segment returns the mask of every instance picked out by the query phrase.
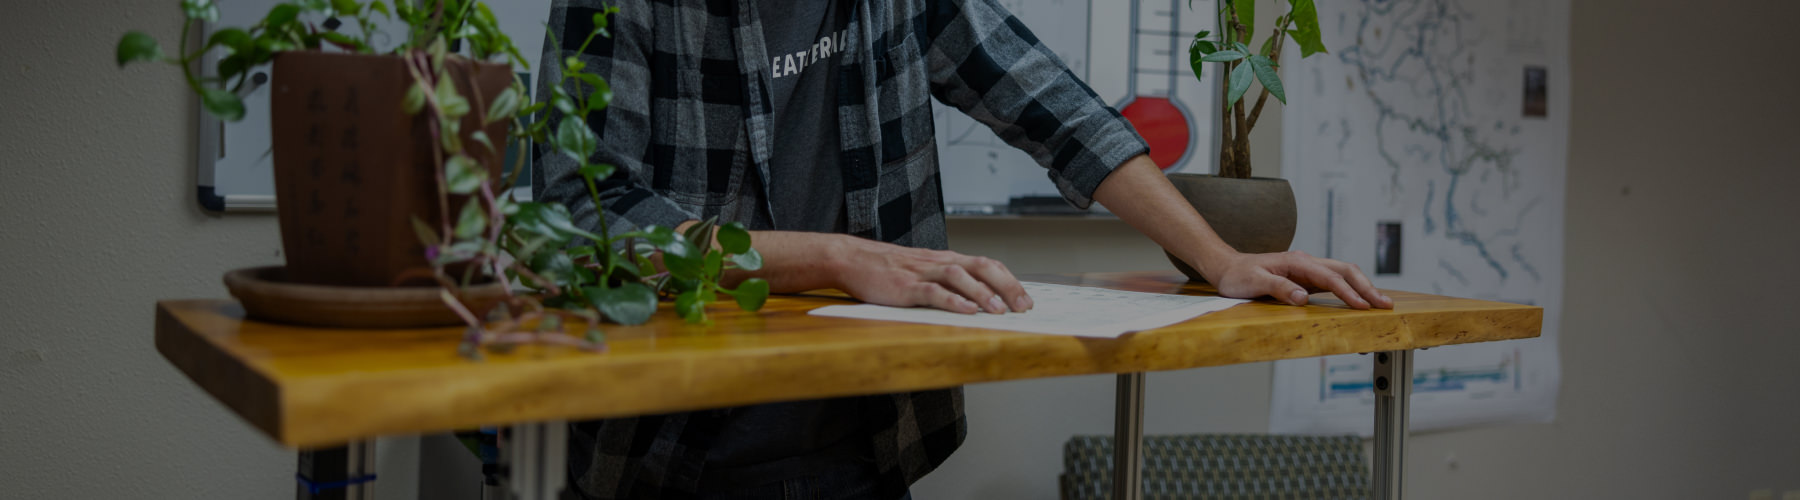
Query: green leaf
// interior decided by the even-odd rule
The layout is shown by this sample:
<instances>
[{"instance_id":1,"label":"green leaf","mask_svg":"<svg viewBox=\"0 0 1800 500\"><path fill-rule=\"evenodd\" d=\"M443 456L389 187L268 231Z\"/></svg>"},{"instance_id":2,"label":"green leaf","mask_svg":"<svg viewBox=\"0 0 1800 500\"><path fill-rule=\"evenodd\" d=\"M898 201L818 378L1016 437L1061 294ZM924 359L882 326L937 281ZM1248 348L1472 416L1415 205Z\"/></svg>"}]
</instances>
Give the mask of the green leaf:
<instances>
[{"instance_id":1,"label":"green leaf","mask_svg":"<svg viewBox=\"0 0 1800 500\"><path fill-rule=\"evenodd\" d=\"M454 236L458 239L474 238L481 235L482 231L486 228L488 220L486 213L477 199L470 199L462 208L453 231Z\"/></svg>"},{"instance_id":2,"label":"green leaf","mask_svg":"<svg viewBox=\"0 0 1800 500\"><path fill-rule=\"evenodd\" d=\"M609 26L609 20L607 16L610 13L617 12L617 7L610 7L595 13L592 17L592 25L596 31L603 31Z\"/></svg>"},{"instance_id":3,"label":"green leaf","mask_svg":"<svg viewBox=\"0 0 1800 500\"><path fill-rule=\"evenodd\" d=\"M518 110L520 99L517 89L509 87L496 96L487 111L485 125L512 118Z\"/></svg>"},{"instance_id":4,"label":"green leaf","mask_svg":"<svg viewBox=\"0 0 1800 500\"><path fill-rule=\"evenodd\" d=\"M713 229L717 221L717 217L710 217L689 227L683 236L697 248L710 250L712 246Z\"/></svg>"},{"instance_id":5,"label":"green leaf","mask_svg":"<svg viewBox=\"0 0 1800 500\"><path fill-rule=\"evenodd\" d=\"M433 228L416 216L412 216L410 220L416 235L424 246L430 246L440 244L441 240Z\"/></svg>"},{"instance_id":6,"label":"green leaf","mask_svg":"<svg viewBox=\"0 0 1800 500\"><path fill-rule=\"evenodd\" d=\"M1217 52L1216 46L1212 42L1202 39L1210 33L1206 31L1201 31L1195 35L1195 39L1189 46L1190 65L1193 73L1197 80L1203 78L1203 69L1206 55Z\"/></svg>"},{"instance_id":7,"label":"green leaf","mask_svg":"<svg viewBox=\"0 0 1800 500\"><path fill-rule=\"evenodd\" d=\"M412 0L398 0L393 3L396 15L403 20L410 22L415 18L416 10L412 5Z\"/></svg>"},{"instance_id":8,"label":"green leaf","mask_svg":"<svg viewBox=\"0 0 1800 500\"><path fill-rule=\"evenodd\" d=\"M469 260L474 257L482 250L484 242L479 240L470 240L455 243L441 251L439 257L431 262L435 265L441 265Z\"/></svg>"},{"instance_id":9,"label":"green leaf","mask_svg":"<svg viewBox=\"0 0 1800 500\"><path fill-rule=\"evenodd\" d=\"M565 252L555 251L536 253L529 261L529 267L533 272L555 284L556 287L562 287L579 282L582 276L575 264L573 258Z\"/></svg>"},{"instance_id":10,"label":"green leaf","mask_svg":"<svg viewBox=\"0 0 1800 500\"><path fill-rule=\"evenodd\" d=\"M426 101L426 94L422 85L414 84L409 86L408 90L403 99L402 106L403 111L408 115L415 115L422 109Z\"/></svg>"},{"instance_id":11,"label":"green leaf","mask_svg":"<svg viewBox=\"0 0 1800 500\"><path fill-rule=\"evenodd\" d=\"M356 51L362 51L366 49L366 45L361 41L341 33L330 31L319 31L317 35L337 47L345 50Z\"/></svg>"},{"instance_id":12,"label":"green leaf","mask_svg":"<svg viewBox=\"0 0 1800 500\"><path fill-rule=\"evenodd\" d=\"M599 241L599 236L575 226L566 207L558 203L524 202L518 204L518 211L508 219L509 225L514 229L524 233L542 236L551 239L560 247L575 237L583 237Z\"/></svg>"},{"instance_id":13,"label":"green leaf","mask_svg":"<svg viewBox=\"0 0 1800 500\"><path fill-rule=\"evenodd\" d=\"M1327 53L1326 49L1322 42L1322 35L1318 21L1316 8L1313 0L1289 0L1292 7L1289 16L1293 19L1295 27L1288 32L1302 49L1302 58L1318 53Z\"/></svg>"},{"instance_id":14,"label":"green leaf","mask_svg":"<svg viewBox=\"0 0 1800 500\"><path fill-rule=\"evenodd\" d=\"M759 252L754 249L748 249L743 253L735 254L730 257L730 261L740 269L748 271L755 271L761 269L763 265L763 260Z\"/></svg>"},{"instance_id":15,"label":"green leaf","mask_svg":"<svg viewBox=\"0 0 1800 500\"><path fill-rule=\"evenodd\" d=\"M609 85L605 80L595 77L593 80L588 82L593 88L589 95L586 103L587 107L587 112L602 110L608 107L613 97L613 93Z\"/></svg>"},{"instance_id":16,"label":"green leaf","mask_svg":"<svg viewBox=\"0 0 1800 500\"><path fill-rule=\"evenodd\" d=\"M580 162L587 162L597 149L598 140L594 133L581 119L571 116L565 116L559 124L557 132L552 142L560 151L573 157Z\"/></svg>"},{"instance_id":17,"label":"green leaf","mask_svg":"<svg viewBox=\"0 0 1800 500\"><path fill-rule=\"evenodd\" d=\"M487 180L486 172L474 159L466 155L459 154L446 161L445 168L447 188L451 193L464 195L473 193L480 188L483 182Z\"/></svg>"},{"instance_id":18,"label":"green leaf","mask_svg":"<svg viewBox=\"0 0 1800 500\"><path fill-rule=\"evenodd\" d=\"M182 0L182 9L187 18L209 22L216 22L219 17L219 11L213 0Z\"/></svg>"},{"instance_id":19,"label":"green leaf","mask_svg":"<svg viewBox=\"0 0 1800 500\"><path fill-rule=\"evenodd\" d=\"M361 7L356 0L332 0L332 6L339 14L350 15L355 15L361 12Z\"/></svg>"},{"instance_id":20,"label":"green leaf","mask_svg":"<svg viewBox=\"0 0 1800 500\"><path fill-rule=\"evenodd\" d=\"M705 319L705 301L703 301L699 289L684 292L678 295L675 304L676 310L688 323L702 323Z\"/></svg>"},{"instance_id":21,"label":"green leaf","mask_svg":"<svg viewBox=\"0 0 1800 500\"><path fill-rule=\"evenodd\" d=\"M276 52L294 50L299 47L286 39L272 37L268 32L263 36L256 39L257 49L259 57L265 52Z\"/></svg>"},{"instance_id":22,"label":"green leaf","mask_svg":"<svg viewBox=\"0 0 1800 500\"><path fill-rule=\"evenodd\" d=\"M244 105L238 96L226 90L209 87L200 87L200 95L203 106L212 114L222 120L229 122L235 122L241 120L245 112Z\"/></svg>"},{"instance_id":23,"label":"green leaf","mask_svg":"<svg viewBox=\"0 0 1800 500\"><path fill-rule=\"evenodd\" d=\"M751 238L749 232L743 224L738 222L732 222L718 227L717 237L722 251L729 254L740 254L750 250Z\"/></svg>"},{"instance_id":24,"label":"green leaf","mask_svg":"<svg viewBox=\"0 0 1800 500\"><path fill-rule=\"evenodd\" d=\"M586 179L598 180L610 177L616 170L615 166L608 164L588 164L582 166L578 172Z\"/></svg>"},{"instance_id":25,"label":"green leaf","mask_svg":"<svg viewBox=\"0 0 1800 500\"><path fill-rule=\"evenodd\" d=\"M703 274L710 280L716 280L722 271L723 267L724 253L716 251L710 251L705 254L703 266Z\"/></svg>"},{"instance_id":26,"label":"green leaf","mask_svg":"<svg viewBox=\"0 0 1800 500\"><path fill-rule=\"evenodd\" d=\"M485 131L477 130L471 133L471 139L485 147L488 152L496 152L495 148Z\"/></svg>"},{"instance_id":27,"label":"green leaf","mask_svg":"<svg viewBox=\"0 0 1800 500\"><path fill-rule=\"evenodd\" d=\"M232 54L226 57L221 58L217 66L217 73L221 79L228 80L232 79L240 75L251 66L250 59L254 50L253 46L250 52L241 52Z\"/></svg>"},{"instance_id":28,"label":"green leaf","mask_svg":"<svg viewBox=\"0 0 1800 500\"><path fill-rule=\"evenodd\" d=\"M739 284L737 289L731 293L741 309L747 311L757 311L763 306L769 293L769 283L761 278L750 278Z\"/></svg>"},{"instance_id":29,"label":"green leaf","mask_svg":"<svg viewBox=\"0 0 1800 500\"><path fill-rule=\"evenodd\" d=\"M139 61L154 61L163 59L164 55L158 43L148 35L138 31L130 31L121 38L116 49L116 57L118 66L122 67L129 63Z\"/></svg>"},{"instance_id":30,"label":"green leaf","mask_svg":"<svg viewBox=\"0 0 1800 500\"><path fill-rule=\"evenodd\" d=\"M1246 27L1248 31L1253 37L1256 32L1255 15L1255 0L1231 0L1231 8L1235 13L1239 22Z\"/></svg>"},{"instance_id":31,"label":"green leaf","mask_svg":"<svg viewBox=\"0 0 1800 500\"><path fill-rule=\"evenodd\" d=\"M566 115L575 115L577 109L574 101L561 86L554 86L552 90L551 104L559 111Z\"/></svg>"},{"instance_id":32,"label":"green leaf","mask_svg":"<svg viewBox=\"0 0 1800 500\"><path fill-rule=\"evenodd\" d=\"M253 39L246 31L236 28L225 28L214 33L208 40L202 51L221 45L231 49L235 53L247 53L254 49Z\"/></svg>"},{"instance_id":33,"label":"green leaf","mask_svg":"<svg viewBox=\"0 0 1800 500\"><path fill-rule=\"evenodd\" d=\"M1245 64L1241 63L1229 74L1228 85L1228 100L1226 109L1230 109L1243 95L1247 90L1253 77L1250 64Z\"/></svg>"},{"instance_id":34,"label":"green leaf","mask_svg":"<svg viewBox=\"0 0 1800 500\"><path fill-rule=\"evenodd\" d=\"M1223 50L1210 53L1202 58L1202 62L1227 62L1239 60L1245 57L1244 53L1234 50Z\"/></svg>"},{"instance_id":35,"label":"green leaf","mask_svg":"<svg viewBox=\"0 0 1800 500\"><path fill-rule=\"evenodd\" d=\"M287 25L296 21L301 8L296 5L288 3L282 3L273 7L263 21L265 27L274 28Z\"/></svg>"},{"instance_id":36,"label":"green leaf","mask_svg":"<svg viewBox=\"0 0 1800 500\"><path fill-rule=\"evenodd\" d=\"M390 18L394 17L389 8L384 2L377 0L369 4L368 9L370 12L379 13L386 17Z\"/></svg>"},{"instance_id":37,"label":"green leaf","mask_svg":"<svg viewBox=\"0 0 1800 500\"><path fill-rule=\"evenodd\" d=\"M677 238L671 244L661 247L664 266L673 276L683 279L695 279L700 277L702 273L703 256L700 251L684 238Z\"/></svg>"},{"instance_id":38,"label":"green leaf","mask_svg":"<svg viewBox=\"0 0 1800 500\"><path fill-rule=\"evenodd\" d=\"M441 113L449 119L454 120L466 115L470 110L469 102L457 90L451 78L439 78L435 92L438 105Z\"/></svg>"},{"instance_id":39,"label":"green leaf","mask_svg":"<svg viewBox=\"0 0 1800 500\"><path fill-rule=\"evenodd\" d=\"M441 141L441 146L446 153L457 154L463 151L461 140L460 128L461 120L447 120L440 123L440 129L439 133Z\"/></svg>"},{"instance_id":40,"label":"green leaf","mask_svg":"<svg viewBox=\"0 0 1800 500\"><path fill-rule=\"evenodd\" d=\"M656 310L657 300L654 290L640 283L628 282L614 288L586 287L582 289L592 305L608 318L623 325L634 325L646 323Z\"/></svg>"},{"instance_id":41,"label":"green leaf","mask_svg":"<svg viewBox=\"0 0 1800 500\"><path fill-rule=\"evenodd\" d=\"M661 250L666 247L674 244L677 240L673 229L658 225L653 225L643 228L645 243L654 251Z\"/></svg>"},{"instance_id":42,"label":"green leaf","mask_svg":"<svg viewBox=\"0 0 1800 500\"><path fill-rule=\"evenodd\" d=\"M1285 97L1284 88L1278 73L1275 69L1271 60L1261 55L1257 55L1249 57L1249 64L1256 77L1269 92L1285 105Z\"/></svg>"}]
</instances>

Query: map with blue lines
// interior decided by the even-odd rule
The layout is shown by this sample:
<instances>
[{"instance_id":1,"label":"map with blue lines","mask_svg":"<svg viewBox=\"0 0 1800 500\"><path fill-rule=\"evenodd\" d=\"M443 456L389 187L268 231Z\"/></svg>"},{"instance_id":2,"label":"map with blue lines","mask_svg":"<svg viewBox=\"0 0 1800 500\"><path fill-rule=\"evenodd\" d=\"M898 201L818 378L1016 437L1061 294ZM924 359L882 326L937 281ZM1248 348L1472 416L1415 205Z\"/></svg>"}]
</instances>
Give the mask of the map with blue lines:
<instances>
[{"instance_id":1,"label":"map with blue lines","mask_svg":"<svg viewBox=\"0 0 1800 500\"><path fill-rule=\"evenodd\" d=\"M1282 173L1294 186L1300 217L1294 249L1358 264L1383 288L1539 305L1546 309L1543 337L1532 340L1450 347L1420 352L1415 361L1413 429L1445 428L1505 421L1544 421L1553 417L1559 374L1556 340L1561 308L1564 186L1568 130L1568 2L1564 0L1367 0L1317 3L1328 54L1283 62L1290 103L1284 110ZM1365 356L1350 355L1277 363L1271 432L1370 432L1373 395L1369 382L1373 362Z\"/></svg>"}]
</instances>

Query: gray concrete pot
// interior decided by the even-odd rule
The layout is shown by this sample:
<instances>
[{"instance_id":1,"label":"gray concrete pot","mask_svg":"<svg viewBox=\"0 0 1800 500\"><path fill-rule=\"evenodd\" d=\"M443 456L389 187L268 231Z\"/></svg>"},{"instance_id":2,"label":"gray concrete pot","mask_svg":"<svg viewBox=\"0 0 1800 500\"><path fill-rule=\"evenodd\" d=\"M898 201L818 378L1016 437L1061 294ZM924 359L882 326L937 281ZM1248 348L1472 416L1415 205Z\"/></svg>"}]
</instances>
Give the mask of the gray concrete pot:
<instances>
[{"instance_id":1,"label":"gray concrete pot","mask_svg":"<svg viewBox=\"0 0 1800 500\"><path fill-rule=\"evenodd\" d=\"M1272 178L1235 179L1203 174L1177 174L1167 175L1175 187L1202 216L1222 239L1233 248L1243 253L1269 253L1288 251L1296 229L1297 210L1292 189L1286 179ZM1167 254L1170 261L1193 281L1205 281L1204 277L1172 254Z\"/></svg>"}]
</instances>

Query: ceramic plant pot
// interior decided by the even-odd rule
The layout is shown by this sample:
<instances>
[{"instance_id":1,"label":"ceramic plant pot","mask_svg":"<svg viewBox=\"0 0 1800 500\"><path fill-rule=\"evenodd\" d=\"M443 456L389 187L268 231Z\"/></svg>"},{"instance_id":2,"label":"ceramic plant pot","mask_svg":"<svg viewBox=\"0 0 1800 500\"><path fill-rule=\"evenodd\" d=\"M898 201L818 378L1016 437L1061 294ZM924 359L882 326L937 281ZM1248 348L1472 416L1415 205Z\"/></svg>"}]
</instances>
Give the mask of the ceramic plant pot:
<instances>
[{"instance_id":1,"label":"ceramic plant pot","mask_svg":"<svg viewBox=\"0 0 1800 500\"><path fill-rule=\"evenodd\" d=\"M296 51L278 54L274 61L271 102L273 163L278 215L286 263L285 279L294 283L340 286L394 286L406 270L428 268L423 246L410 225L415 216L437 228L442 218L435 181L443 161L434 157L427 111L408 116L402 109L402 100L413 80L401 57ZM453 59L445 64L460 93L471 101L471 108L491 101L512 82L511 67L501 63L477 63ZM464 117L459 130L467 152L493 173L502 167L502 152L490 151L469 138L480 129L498 145L506 136L509 119L482 128L474 111ZM452 214L459 210L465 197L453 197L448 205ZM477 100L470 83L481 89Z\"/></svg>"},{"instance_id":2,"label":"ceramic plant pot","mask_svg":"<svg viewBox=\"0 0 1800 500\"><path fill-rule=\"evenodd\" d=\"M1238 251L1248 253L1267 253L1288 251L1296 229L1297 213L1293 190L1284 178L1226 178L1203 174L1178 174L1168 174L1169 180L1226 243ZM1204 277L1170 253L1169 260L1193 281L1205 281Z\"/></svg>"}]
</instances>

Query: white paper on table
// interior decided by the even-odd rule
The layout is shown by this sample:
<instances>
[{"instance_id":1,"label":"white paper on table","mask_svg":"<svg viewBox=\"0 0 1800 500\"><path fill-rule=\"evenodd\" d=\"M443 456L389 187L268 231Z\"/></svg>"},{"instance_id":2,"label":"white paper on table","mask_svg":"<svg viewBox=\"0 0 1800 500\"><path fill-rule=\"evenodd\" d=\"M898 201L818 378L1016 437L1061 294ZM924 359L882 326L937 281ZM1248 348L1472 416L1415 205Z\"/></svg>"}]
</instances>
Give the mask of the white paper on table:
<instances>
[{"instance_id":1,"label":"white paper on table","mask_svg":"<svg viewBox=\"0 0 1800 500\"><path fill-rule=\"evenodd\" d=\"M1115 338L1126 333L1163 327L1248 301L1209 296L1192 296L1122 291L1101 288L1022 282L1024 288L1035 304L1032 310L1022 313L989 314L981 313L970 315L927 308L905 308L864 304L826 306L809 311L811 315L997 329L1057 335Z\"/></svg>"}]
</instances>

